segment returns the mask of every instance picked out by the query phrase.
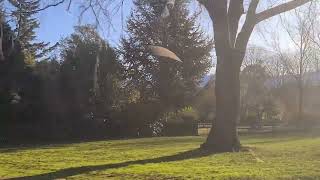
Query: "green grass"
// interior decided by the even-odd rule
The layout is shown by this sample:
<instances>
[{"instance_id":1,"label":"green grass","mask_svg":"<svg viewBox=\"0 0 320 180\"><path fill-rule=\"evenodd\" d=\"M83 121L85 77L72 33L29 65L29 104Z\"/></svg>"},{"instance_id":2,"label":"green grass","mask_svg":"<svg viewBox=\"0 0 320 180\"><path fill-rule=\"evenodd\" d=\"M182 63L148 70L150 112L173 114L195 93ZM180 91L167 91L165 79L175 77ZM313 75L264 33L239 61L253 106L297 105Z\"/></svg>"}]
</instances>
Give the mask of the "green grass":
<instances>
[{"instance_id":1,"label":"green grass","mask_svg":"<svg viewBox=\"0 0 320 180\"><path fill-rule=\"evenodd\" d=\"M143 139L108 141L103 141L30 147L0 149L0 179L13 178L21 177L21 179L127 179L235 179L320 179L320 136L305 135L301 136L295 135L285 135L274 137L270 135L242 136L242 143L250 150L238 153L207 154L196 149L204 141L204 137L149 138Z\"/></svg>"}]
</instances>

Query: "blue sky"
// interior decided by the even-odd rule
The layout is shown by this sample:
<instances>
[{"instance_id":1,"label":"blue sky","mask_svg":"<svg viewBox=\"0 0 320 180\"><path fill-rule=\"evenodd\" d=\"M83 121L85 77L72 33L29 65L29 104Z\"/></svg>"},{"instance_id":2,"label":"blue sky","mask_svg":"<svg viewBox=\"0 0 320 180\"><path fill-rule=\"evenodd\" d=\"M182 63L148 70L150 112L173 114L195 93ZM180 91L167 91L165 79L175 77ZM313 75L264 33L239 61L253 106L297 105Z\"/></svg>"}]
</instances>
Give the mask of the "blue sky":
<instances>
[{"instance_id":1,"label":"blue sky","mask_svg":"<svg viewBox=\"0 0 320 180\"><path fill-rule=\"evenodd\" d=\"M37 29L38 39L39 40L47 42L51 42L53 44L58 41L62 38L66 37L72 33L74 26L79 25L78 9L74 8L67 11L67 6L68 5L64 4L57 7L51 8L45 11L40 12L38 16L40 20L40 27L41 28ZM120 12L114 15L112 25L113 23L114 28L108 28L102 24L100 30L101 35L113 45L117 45L119 39L124 32L124 26L125 22L120 18L121 16ZM130 14L131 9L133 6L131 1L127 1L122 11L125 18ZM93 21L90 13L87 13L80 24L92 23Z\"/></svg>"},{"instance_id":2,"label":"blue sky","mask_svg":"<svg viewBox=\"0 0 320 180\"><path fill-rule=\"evenodd\" d=\"M38 18L39 16L40 22L40 27L41 28L37 29L38 39L39 40L47 42L51 42L53 43L58 41L63 37L65 37L70 34L73 30L73 26L77 24L77 23L76 19L73 13L69 12L66 11L66 7L62 6L57 7L51 8L45 11L40 12Z\"/></svg>"}]
</instances>

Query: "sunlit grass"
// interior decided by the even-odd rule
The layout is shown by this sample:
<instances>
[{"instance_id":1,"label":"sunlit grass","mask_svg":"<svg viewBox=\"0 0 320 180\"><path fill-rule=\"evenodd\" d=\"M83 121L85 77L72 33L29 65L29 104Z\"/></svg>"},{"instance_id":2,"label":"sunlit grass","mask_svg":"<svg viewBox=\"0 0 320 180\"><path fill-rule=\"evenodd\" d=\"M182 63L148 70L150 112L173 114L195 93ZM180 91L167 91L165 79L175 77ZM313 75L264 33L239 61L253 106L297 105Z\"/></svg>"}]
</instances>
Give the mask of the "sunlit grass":
<instances>
[{"instance_id":1,"label":"sunlit grass","mask_svg":"<svg viewBox=\"0 0 320 180\"><path fill-rule=\"evenodd\" d=\"M30 176L29 179L52 179L56 178L75 179L320 179L320 136L302 135L304 136L292 135L273 136L269 135L258 135L256 136L248 136L242 137L242 143L250 150L238 153L208 154L196 150L205 139L201 137L152 138L141 139L91 142L45 146L0 149L0 178L10 178Z\"/></svg>"}]
</instances>

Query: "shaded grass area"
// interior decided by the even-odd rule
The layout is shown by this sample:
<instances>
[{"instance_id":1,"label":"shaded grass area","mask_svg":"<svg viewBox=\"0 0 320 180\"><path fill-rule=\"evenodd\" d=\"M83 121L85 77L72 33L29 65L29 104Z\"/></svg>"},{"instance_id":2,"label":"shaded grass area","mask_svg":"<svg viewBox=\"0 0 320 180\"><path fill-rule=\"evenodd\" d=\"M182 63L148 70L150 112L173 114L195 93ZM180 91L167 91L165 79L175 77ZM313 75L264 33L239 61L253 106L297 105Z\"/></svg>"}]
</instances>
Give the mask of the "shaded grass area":
<instances>
[{"instance_id":1,"label":"shaded grass area","mask_svg":"<svg viewBox=\"0 0 320 180\"><path fill-rule=\"evenodd\" d=\"M320 136L312 135L294 135L257 135L246 136L242 137L242 142L249 150L238 153L233 153L211 154L198 149L199 145L206 139L202 137L147 138L143 139L89 142L69 144L62 144L46 146L34 146L15 148L0 149L0 179L55 179L59 178L66 179L320 179Z\"/></svg>"}]
</instances>

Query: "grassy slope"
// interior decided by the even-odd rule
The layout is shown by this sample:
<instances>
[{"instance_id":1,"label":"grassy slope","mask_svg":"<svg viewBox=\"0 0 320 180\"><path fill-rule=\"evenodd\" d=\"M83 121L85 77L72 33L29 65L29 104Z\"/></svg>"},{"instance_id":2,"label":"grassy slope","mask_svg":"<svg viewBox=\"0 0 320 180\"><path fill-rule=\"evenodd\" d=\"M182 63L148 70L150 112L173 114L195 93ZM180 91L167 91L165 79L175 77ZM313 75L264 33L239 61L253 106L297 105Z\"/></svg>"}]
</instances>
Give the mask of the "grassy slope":
<instances>
[{"instance_id":1,"label":"grassy slope","mask_svg":"<svg viewBox=\"0 0 320 180\"><path fill-rule=\"evenodd\" d=\"M27 147L16 149L0 149L0 178L9 178L26 176L30 176L30 179L51 179L56 178L79 179L182 179L298 179L320 179L320 137L304 136L305 137L291 136L274 137L260 136L248 136L242 138L242 143L246 146L250 147L250 151L238 153L230 153L209 155L193 149L198 148L200 143L204 141L203 137L156 138L115 141L104 141L59 145L32 147Z\"/></svg>"}]
</instances>

